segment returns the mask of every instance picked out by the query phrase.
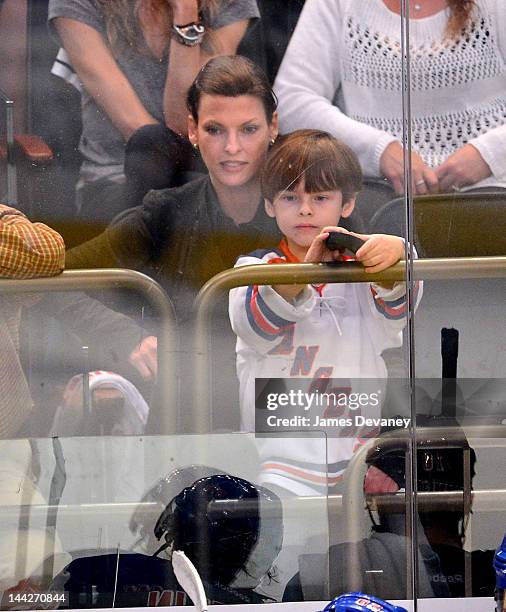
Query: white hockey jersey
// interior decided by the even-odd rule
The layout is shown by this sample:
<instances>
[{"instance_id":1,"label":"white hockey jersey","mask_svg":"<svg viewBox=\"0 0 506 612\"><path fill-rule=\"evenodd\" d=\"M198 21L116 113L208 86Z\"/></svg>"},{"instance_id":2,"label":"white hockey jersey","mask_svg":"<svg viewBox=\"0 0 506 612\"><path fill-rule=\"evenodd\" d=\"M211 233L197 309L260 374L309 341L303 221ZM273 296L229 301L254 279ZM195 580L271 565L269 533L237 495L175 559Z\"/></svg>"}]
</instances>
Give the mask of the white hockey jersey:
<instances>
[{"instance_id":1,"label":"white hockey jersey","mask_svg":"<svg viewBox=\"0 0 506 612\"><path fill-rule=\"evenodd\" d=\"M237 287L229 292L229 311L232 327L237 336L237 372L240 384L241 426L244 431L255 431L255 378L299 378L378 379L378 386L385 386L387 371L381 354L386 348L401 347L407 311L404 283L398 283L390 291L373 283L345 283L306 287L294 304L286 301L270 286ZM338 483L347 464L364 433L358 430L342 437L270 437L257 440L262 461L261 483L281 485L299 496L327 492L327 488ZM257 264L278 263L296 260L282 241L278 249L257 251L238 259L236 267ZM421 287L418 283L415 287L415 303L421 298ZM367 417L380 417L382 407L379 403L375 414L368 412Z\"/></svg>"}]
</instances>

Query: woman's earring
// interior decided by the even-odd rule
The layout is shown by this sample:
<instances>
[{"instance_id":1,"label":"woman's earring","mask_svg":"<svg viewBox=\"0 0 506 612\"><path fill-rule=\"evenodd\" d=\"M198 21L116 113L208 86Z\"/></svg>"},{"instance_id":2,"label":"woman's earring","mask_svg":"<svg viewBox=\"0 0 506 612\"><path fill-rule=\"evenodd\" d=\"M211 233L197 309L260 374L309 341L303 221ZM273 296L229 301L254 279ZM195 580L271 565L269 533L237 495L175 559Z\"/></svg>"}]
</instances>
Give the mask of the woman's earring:
<instances>
[{"instance_id":1,"label":"woman's earring","mask_svg":"<svg viewBox=\"0 0 506 612\"><path fill-rule=\"evenodd\" d=\"M270 141L269 146L271 147L275 144L276 140L276 138L272 138Z\"/></svg>"},{"instance_id":2,"label":"woman's earring","mask_svg":"<svg viewBox=\"0 0 506 612\"><path fill-rule=\"evenodd\" d=\"M199 150L198 143L192 143L193 148L197 151Z\"/></svg>"}]
</instances>

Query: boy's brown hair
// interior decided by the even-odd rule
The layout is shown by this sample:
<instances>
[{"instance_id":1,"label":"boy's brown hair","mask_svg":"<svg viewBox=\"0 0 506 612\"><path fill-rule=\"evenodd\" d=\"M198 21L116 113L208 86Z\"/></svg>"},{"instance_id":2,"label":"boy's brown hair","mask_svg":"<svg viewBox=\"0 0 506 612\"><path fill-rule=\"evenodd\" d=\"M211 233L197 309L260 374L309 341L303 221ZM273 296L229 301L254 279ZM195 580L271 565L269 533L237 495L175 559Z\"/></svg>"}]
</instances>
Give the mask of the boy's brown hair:
<instances>
[{"instance_id":1,"label":"boy's brown hair","mask_svg":"<svg viewBox=\"0 0 506 612\"><path fill-rule=\"evenodd\" d=\"M308 129L293 132L278 139L270 151L262 175L262 188L264 196L271 202L283 191L294 189L302 178L305 182L305 192L310 193L338 190L342 192L343 203L352 199L362 187L362 172L357 157L349 147L326 132Z\"/></svg>"}]
</instances>

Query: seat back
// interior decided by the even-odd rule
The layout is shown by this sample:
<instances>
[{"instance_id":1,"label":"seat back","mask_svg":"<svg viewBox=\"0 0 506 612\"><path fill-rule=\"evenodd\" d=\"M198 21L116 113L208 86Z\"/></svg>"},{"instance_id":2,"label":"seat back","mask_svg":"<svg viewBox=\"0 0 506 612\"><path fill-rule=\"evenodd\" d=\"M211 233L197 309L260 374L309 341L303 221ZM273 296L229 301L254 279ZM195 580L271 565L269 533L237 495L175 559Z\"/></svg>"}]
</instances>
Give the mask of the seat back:
<instances>
[{"instance_id":1,"label":"seat back","mask_svg":"<svg viewBox=\"0 0 506 612\"><path fill-rule=\"evenodd\" d=\"M17 197L14 203L34 220L41 220L50 224L53 220L74 218L74 187L77 180L80 159L77 147L80 131L80 95L49 72L58 49L57 43L50 36L47 27L48 0L4 0L0 5L0 63L10 69L0 71L0 88L14 104L14 127L15 139L11 161L17 172Z\"/></svg>"},{"instance_id":2,"label":"seat back","mask_svg":"<svg viewBox=\"0 0 506 612\"><path fill-rule=\"evenodd\" d=\"M15 0L1 0L0 5L0 61L3 68L0 72L0 200L4 203L17 206L17 199L16 170L13 158L13 138L14 132L24 130L24 98L23 94L26 84L26 2Z\"/></svg>"},{"instance_id":3,"label":"seat back","mask_svg":"<svg viewBox=\"0 0 506 612\"><path fill-rule=\"evenodd\" d=\"M415 244L420 257L452 257L495 256L506 255L506 191L491 191L420 196L414 197L414 215ZM371 232L396 234L402 236L406 236L405 203L404 198L400 197L393 200L380 207L371 220Z\"/></svg>"}]
</instances>

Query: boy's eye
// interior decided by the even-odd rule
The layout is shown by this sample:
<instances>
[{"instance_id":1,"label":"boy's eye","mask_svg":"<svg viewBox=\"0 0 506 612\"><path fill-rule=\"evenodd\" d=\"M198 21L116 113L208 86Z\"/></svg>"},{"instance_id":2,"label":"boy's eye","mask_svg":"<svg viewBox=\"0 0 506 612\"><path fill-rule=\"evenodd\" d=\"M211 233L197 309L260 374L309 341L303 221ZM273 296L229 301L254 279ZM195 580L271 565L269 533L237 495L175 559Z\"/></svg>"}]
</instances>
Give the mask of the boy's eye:
<instances>
[{"instance_id":1,"label":"boy's eye","mask_svg":"<svg viewBox=\"0 0 506 612\"><path fill-rule=\"evenodd\" d=\"M324 201L328 199L328 196L327 196L323 194L316 194L314 197L315 200L319 202Z\"/></svg>"},{"instance_id":2,"label":"boy's eye","mask_svg":"<svg viewBox=\"0 0 506 612\"><path fill-rule=\"evenodd\" d=\"M258 127L257 125L248 125L243 128L243 132L247 134L253 134L257 132L259 128Z\"/></svg>"},{"instance_id":3,"label":"boy's eye","mask_svg":"<svg viewBox=\"0 0 506 612\"><path fill-rule=\"evenodd\" d=\"M296 195L294 194L288 193L284 193L279 196L279 200L280 199L287 202L294 202L296 199Z\"/></svg>"}]
</instances>

